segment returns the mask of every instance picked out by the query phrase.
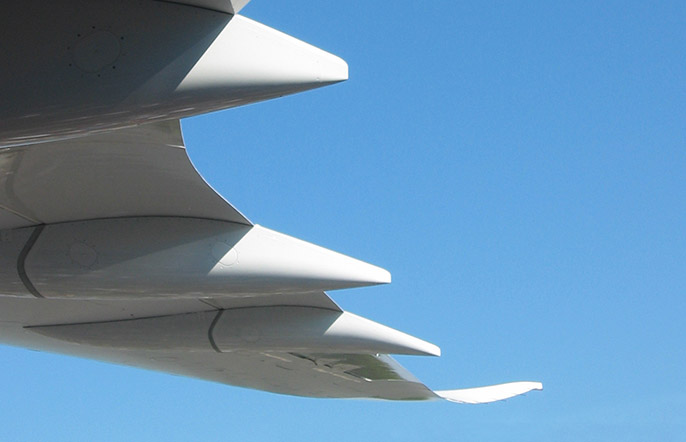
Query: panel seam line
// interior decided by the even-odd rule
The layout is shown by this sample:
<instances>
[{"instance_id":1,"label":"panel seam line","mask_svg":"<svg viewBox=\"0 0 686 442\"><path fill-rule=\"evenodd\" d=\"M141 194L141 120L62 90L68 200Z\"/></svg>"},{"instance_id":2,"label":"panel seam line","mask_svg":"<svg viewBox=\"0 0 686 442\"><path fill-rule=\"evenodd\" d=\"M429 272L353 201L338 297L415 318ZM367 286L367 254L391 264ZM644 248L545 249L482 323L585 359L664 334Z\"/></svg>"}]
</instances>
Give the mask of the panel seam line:
<instances>
[{"instance_id":1,"label":"panel seam line","mask_svg":"<svg viewBox=\"0 0 686 442\"><path fill-rule=\"evenodd\" d=\"M217 345L214 339L213 335L214 329L216 325L221 317L224 311L225 310L218 310L217 314L213 320L208 330L208 336L210 344L214 350L218 353L221 353L221 351Z\"/></svg>"},{"instance_id":2,"label":"panel seam line","mask_svg":"<svg viewBox=\"0 0 686 442\"><path fill-rule=\"evenodd\" d=\"M17 271L20 278L27 290L36 298L44 298L32 283L26 272L25 264L27 256L36 242L46 225L42 224L37 226L36 226L23 248L18 257L17 264Z\"/></svg>"}]
</instances>

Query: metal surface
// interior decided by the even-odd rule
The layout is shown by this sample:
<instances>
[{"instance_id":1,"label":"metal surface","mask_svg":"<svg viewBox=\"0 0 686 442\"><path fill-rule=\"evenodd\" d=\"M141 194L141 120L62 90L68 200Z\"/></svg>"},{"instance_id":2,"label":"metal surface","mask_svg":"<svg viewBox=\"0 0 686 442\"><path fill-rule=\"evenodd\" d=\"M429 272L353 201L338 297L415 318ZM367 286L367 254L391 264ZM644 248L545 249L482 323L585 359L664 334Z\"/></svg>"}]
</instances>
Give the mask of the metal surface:
<instances>
[{"instance_id":1,"label":"metal surface","mask_svg":"<svg viewBox=\"0 0 686 442\"><path fill-rule=\"evenodd\" d=\"M179 121L168 121L79 138L33 145L0 149L0 206L12 211L17 216L6 220L0 217L0 230L40 224L50 224L93 219L142 216L169 216L205 218L249 225L249 221L211 188L196 171L185 152Z\"/></svg>"},{"instance_id":2,"label":"metal surface","mask_svg":"<svg viewBox=\"0 0 686 442\"><path fill-rule=\"evenodd\" d=\"M0 146L45 141L61 137L70 137L155 121L174 119L266 100L331 84L347 79L348 71L346 63L337 57L308 44L244 17L182 4L148 0L93 1L87 0L26 1L5 3L0 18L0 39L4 42L3 67L0 71Z\"/></svg>"},{"instance_id":3,"label":"metal surface","mask_svg":"<svg viewBox=\"0 0 686 442\"><path fill-rule=\"evenodd\" d=\"M441 351L435 345L350 313L319 308L300 306L273 306L238 308L223 310L221 316L213 312L195 313L122 321L31 327L34 332L66 341L108 348L127 350L174 350L203 351L209 346L222 353L238 351L326 353L333 349L340 353L361 354L373 354L384 353L439 356Z\"/></svg>"},{"instance_id":4,"label":"metal surface","mask_svg":"<svg viewBox=\"0 0 686 442\"><path fill-rule=\"evenodd\" d=\"M390 275L386 270L265 228L196 218L159 217L105 219L46 225L38 238L31 236L29 249L18 258L24 270L23 281L28 281L39 296L50 298L95 299L178 298L213 298L292 294L390 283ZM222 256L216 256L216 244L227 246L226 255L236 256L236 263L226 266ZM17 247L8 242L0 249ZM4 284L0 280L0 292Z\"/></svg>"},{"instance_id":5,"label":"metal surface","mask_svg":"<svg viewBox=\"0 0 686 442\"><path fill-rule=\"evenodd\" d=\"M323 291L391 282L386 270L253 224L207 185L190 163L183 144L178 118L260 101L347 80L348 69L344 60L237 14L247 0L189 0L183 1L115 0L30 0L7 3L0 18L1 68L0 73L0 235L0 340L7 344L98 359L251 388L299 396L409 400L448 400L467 404L502 400L541 387L539 383L521 382L473 389L433 392L385 353L439 355L438 346L344 311Z\"/></svg>"}]
</instances>

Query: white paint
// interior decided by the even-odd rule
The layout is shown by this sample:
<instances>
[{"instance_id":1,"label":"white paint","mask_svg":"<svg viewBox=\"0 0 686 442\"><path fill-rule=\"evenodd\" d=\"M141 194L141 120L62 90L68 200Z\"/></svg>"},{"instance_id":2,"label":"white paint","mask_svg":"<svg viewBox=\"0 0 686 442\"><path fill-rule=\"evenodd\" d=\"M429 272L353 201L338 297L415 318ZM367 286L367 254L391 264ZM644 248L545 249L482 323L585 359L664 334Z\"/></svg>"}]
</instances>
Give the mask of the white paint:
<instances>
[{"instance_id":1,"label":"white paint","mask_svg":"<svg viewBox=\"0 0 686 442\"><path fill-rule=\"evenodd\" d=\"M25 266L27 275L40 294L46 298L109 299L164 298L233 297L296 293L339 289L389 283L390 275L386 270L286 235L262 227L191 218L145 217L141 218L119 218L47 225L27 256Z\"/></svg>"}]
</instances>

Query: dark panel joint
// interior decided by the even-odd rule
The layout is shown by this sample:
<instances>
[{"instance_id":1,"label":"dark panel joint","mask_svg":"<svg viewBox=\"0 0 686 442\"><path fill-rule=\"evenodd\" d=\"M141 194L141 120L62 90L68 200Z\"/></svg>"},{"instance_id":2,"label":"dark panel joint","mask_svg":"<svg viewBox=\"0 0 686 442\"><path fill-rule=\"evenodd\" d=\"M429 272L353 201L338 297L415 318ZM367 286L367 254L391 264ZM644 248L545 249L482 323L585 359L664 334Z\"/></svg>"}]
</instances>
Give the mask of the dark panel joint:
<instances>
[{"instance_id":1,"label":"dark panel joint","mask_svg":"<svg viewBox=\"0 0 686 442\"><path fill-rule=\"evenodd\" d=\"M45 298L38 291L30 280L26 272L25 263L27 257L34 244L35 244L46 225L37 225L35 228L18 257L17 266L17 271L22 282L30 293L37 298Z\"/></svg>"}]
</instances>

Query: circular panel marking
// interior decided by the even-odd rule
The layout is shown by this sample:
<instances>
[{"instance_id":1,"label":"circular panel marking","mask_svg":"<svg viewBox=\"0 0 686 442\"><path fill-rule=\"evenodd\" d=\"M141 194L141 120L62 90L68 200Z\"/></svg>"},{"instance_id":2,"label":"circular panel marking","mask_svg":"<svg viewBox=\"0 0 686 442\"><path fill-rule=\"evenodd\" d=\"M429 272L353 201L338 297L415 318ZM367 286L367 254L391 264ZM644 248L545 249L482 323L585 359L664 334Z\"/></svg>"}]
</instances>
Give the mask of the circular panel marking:
<instances>
[{"instance_id":1,"label":"circular panel marking","mask_svg":"<svg viewBox=\"0 0 686 442\"><path fill-rule=\"evenodd\" d=\"M120 54L121 50L119 41L116 36L109 32L105 31L98 31L82 38L74 44L73 53L74 64L83 71L91 73L97 72L116 61Z\"/></svg>"},{"instance_id":2,"label":"circular panel marking","mask_svg":"<svg viewBox=\"0 0 686 442\"><path fill-rule=\"evenodd\" d=\"M237 262L238 258L236 250L233 249L232 246L224 242L218 242L213 245L211 252L213 258L220 264L227 267L234 265Z\"/></svg>"}]
</instances>

